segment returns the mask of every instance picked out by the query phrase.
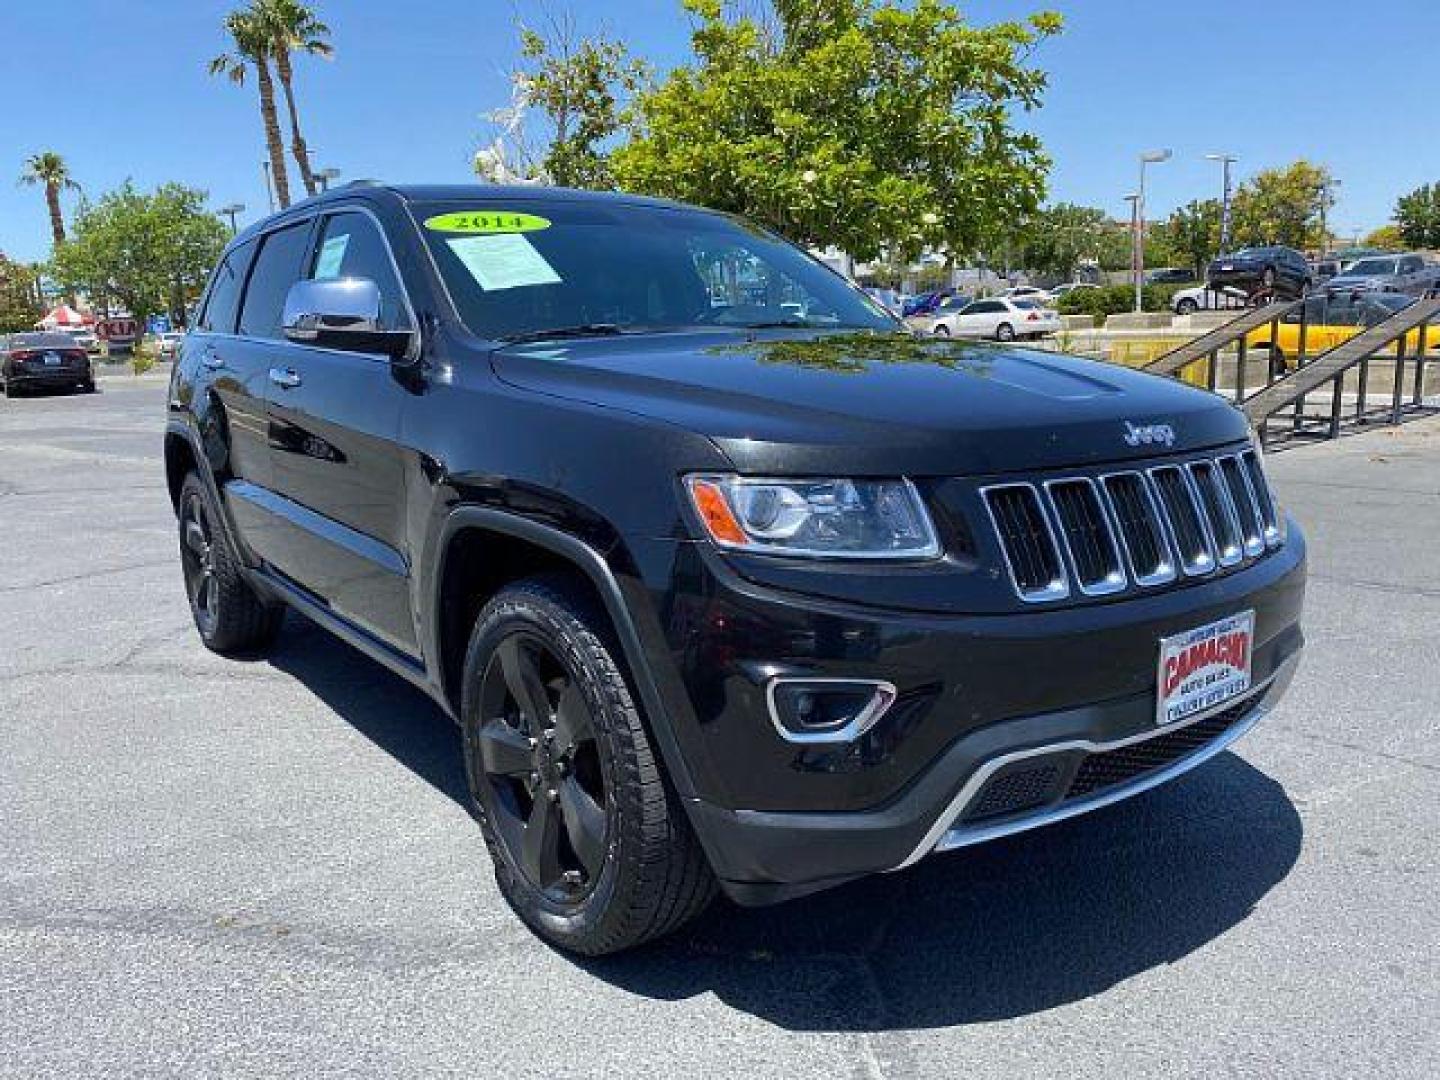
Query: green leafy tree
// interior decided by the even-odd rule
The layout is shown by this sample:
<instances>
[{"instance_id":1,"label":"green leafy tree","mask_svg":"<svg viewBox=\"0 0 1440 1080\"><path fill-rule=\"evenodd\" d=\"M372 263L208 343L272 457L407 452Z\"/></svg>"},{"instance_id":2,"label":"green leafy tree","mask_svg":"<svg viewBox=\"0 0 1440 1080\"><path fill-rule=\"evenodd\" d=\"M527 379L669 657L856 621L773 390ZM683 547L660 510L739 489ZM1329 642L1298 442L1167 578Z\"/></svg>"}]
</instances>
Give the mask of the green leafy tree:
<instances>
[{"instance_id":1,"label":"green leafy tree","mask_svg":"<svg viewBox=\"0 0 1440 1080\"><path fill-rule=\"evenodd\" d=\"M718 0L683 0L694 21L694 63L673 69L663 83L637 99L637 135L613 155L619 186L744 214L803 244L839 247L857 259L873 260L889 249L908 259L926 249L943 251L951 260L998 246L1038 209L1050 164L1036 136L1016 130L1012 113L1039 105L1047 77L1029 63L1037 43L1061 30L1060 16L1042 12L1025 21L973 27L946 0L918 0L904 4L874 0L772 0L770 17Z\"/></svg>"},{"instance_id":2,"label":"green leafy tree","mask_svg":"<svg viewBox=\"0 0 1440 1080\"><path fill-rule=\"evenodd\" d=\"M1283 244L1299 249L1326 247L1322 219L1333 203L1331 174L1326 167L1300 160L1285 168L1262 171L1241 185L1236 194L1233 205L1234 235L1239 245Z\"/></svg>"},{"instance_id":3,"label":"green leafy tree","mask_svg":"<svg viewBox=\"0 0 1440 1080\"><path fill-rule=\"evenodd\" d=\"M1163 238L1176 264L1194 270L1198 278L1210 260L1219 253L1221 236L1222 206L1218 199L1193 200L1174 210L1164 224Z\"/></svg>"},{"instance_id":4,"label":"green leafy tree","mask_svg":"<svg viewBox=\"0 0 1440 1080\"><path fill-rule=\"evenodd\" d=\"M43 187L50 220L53 243L56 248L65 242L66 237L60 199L61 190L77 190L78 186L71 177L68 167L62 156L50 150L31 156L26 162L20 180L21 185Z\"/></svg>"},{"instance_id":5,"label":"green leafy tree","mask_svg":"<svg viewBox=\"0 0 1440 1080\"><path fill-rule=\"evenodd\" d=\"M309 158L309 150L303 136L293 88L294 77L292 55L296 53L330 59L335 52L328 40L329 28L308 5L292 0L254 0L251 10L269 40L269 49L285 100L292 139L291 150L307 194L314 195L320 189Z\"/></svg>"},{"instance_id":6,"label":"green leafy tree","mask_svg":"<svg viewBox=\"0 0 1440 1080\"><path fill-rule=\"evenodd\" d=\"M1440 184L1426 184L1398 198L1394 213L1394 220L1404 244L1395 247L1406 246L1416 248L1440 248Z\"/></svg>"},{"instance_id":7,"label":"green leafy tree","mask_svg":"<svg viewBox=\"0 0 1440 1080\"><path fill-rule=\"evenodd\" d=\"M120 305L142 322L152 315L166 311L177 323L184 323L186 305L195 298L228 239L228 230L205 206L206 193L176 183L163 185L151 193L139 192L129 182L76 213L72 239L57 251L50 266L51 275L68 288L87 291L95 303Z\"/></svg>"},{"instance_id":8,"label":"green leafy tree","mask_svg":"<svg viewBox=\"0 0 1440 1080\"><path fill-rule=\"evenodd\" d=\"M283 141L275 102L274 79L270 66L274 44L271 30L252 4L250 8L233 11L223 21L235 50L212 59L208 66L211 75L224 75L237 85L243 85L251 68L256 76L262 122L277 202L283 210L291 203L288 176L285 165Z\"/></svg>"},{"instance_id":9,"label":"green leafy tree","mask_svg":"<svg viewBox=\"0 0 1440 1080\"><path fill-rule=\"evenodd\" d=\"M1440 234L1436 234L1436 244L1419 243L1410 245L1400 227L1392 223L1380 227L1366 235L1363 242L1365 246L1392 251L1398 251L1408 246L1425 247L1440 245Z\"/></svg>"},{"instance_id":10,"label":"green leafy tree","mask_svg":"<svg viewBox=\"0 0 1440 1080\"><path fill-rule=\"evenodd\" d=\"M476 155L475 169L484 178L500 181L518 179L582 188L607 189L615 187L610 165L610 146L625 126L629 101L650 81L650 67L640 59L631 56L623 44L602 34L582 37L571 17L545 10L543 29L520 28L522 67L512 74L512 104L486 116L501 131L496 142Z\"/></svg>"},{"instance_id":11,"label":"green leafy tree","mask_svg":"<svg viewBox=\"0 0 1440 1080\"><path fill-rule=\"evenodd\" d=\"M1081 263L1103 264L1103 256L1112 256L1114 226L1110 218L1103 210L1066 203L1061 203L1041 210L1031 218L1024 231L1021 261L1026 269L1042 276L1070 278Z\"/></svg>"},{"instance_id":12,"label":"green leafy tree","mask_svg":"<svg viewBox=\"0 0 1440 1080\"><path fill-rule=\"evenodd\" d=\"M0 252L0 333L18 332L32 329L43 313L37 289L37 276L29 267L11 260Z\"/></svg>"}]
</instances>

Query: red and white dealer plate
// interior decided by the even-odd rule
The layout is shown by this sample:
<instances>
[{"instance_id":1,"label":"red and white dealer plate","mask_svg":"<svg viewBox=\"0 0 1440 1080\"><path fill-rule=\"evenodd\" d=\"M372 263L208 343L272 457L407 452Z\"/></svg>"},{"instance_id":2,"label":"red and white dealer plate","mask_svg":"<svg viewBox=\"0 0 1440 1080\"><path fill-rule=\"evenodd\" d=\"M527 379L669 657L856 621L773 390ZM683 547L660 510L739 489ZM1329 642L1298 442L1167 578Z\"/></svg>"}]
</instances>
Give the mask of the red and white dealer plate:
<instances>
[{"instance_id":1,"label":"red and white dealer plate","mask_svg":"<svg viewBox=\"0 0 1440 1080\"><path fill-rule=\"evenodd\" d=\"M1211 711L1248 690L1251 684L1254 613L1252 609L1174 636L1160 639L1158 671L1156 723L1162 726L1172 725Z\"/></svg>"}]
</instances>

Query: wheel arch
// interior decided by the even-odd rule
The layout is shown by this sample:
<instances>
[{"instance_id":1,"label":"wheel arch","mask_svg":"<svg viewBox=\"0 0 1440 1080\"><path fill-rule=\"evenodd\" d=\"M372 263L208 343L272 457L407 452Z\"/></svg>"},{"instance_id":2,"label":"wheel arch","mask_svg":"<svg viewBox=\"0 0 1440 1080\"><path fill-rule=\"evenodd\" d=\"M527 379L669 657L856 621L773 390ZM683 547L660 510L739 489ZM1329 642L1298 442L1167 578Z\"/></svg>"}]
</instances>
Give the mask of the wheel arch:
<instances>
[{"instance_id":1,"label":"wheel arch","mask_svg":"<svg viewBox=\"0 0 1440 1080\"><path fill-rule=\"evenodd\" d=\"M605 612L643 709L643 716L662 753L670 779L682 799L694 795L694 785L668 720L656 682L613 568L594 548L568 533L521 516L487 507L463 506L450 511L437 535L431 580L421 586L430 613L425 625L426 652L432 659L434 681L455 717L460 717L460 691L465 653L476 616L493 594L511 582L546 573L566 573L579 581Z\"/></svg>"}]
</instances>

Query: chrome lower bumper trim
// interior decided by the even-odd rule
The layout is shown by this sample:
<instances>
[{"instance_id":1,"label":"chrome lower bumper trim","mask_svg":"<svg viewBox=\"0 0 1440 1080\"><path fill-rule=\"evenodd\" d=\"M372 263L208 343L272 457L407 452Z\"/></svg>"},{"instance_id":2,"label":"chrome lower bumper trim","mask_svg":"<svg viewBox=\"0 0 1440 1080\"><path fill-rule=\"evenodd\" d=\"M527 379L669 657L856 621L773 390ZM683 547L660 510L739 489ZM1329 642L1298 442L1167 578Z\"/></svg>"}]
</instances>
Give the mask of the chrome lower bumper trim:
<instances>
[{"instance_id":1,"label":"chrome lower bumper trim","mask_svg":"<svg viewBox=\"0 0 1440 1080\"><path fill-rule=\"evenodd\" d=\"M954 824L990 777L1000 769L1016 761L1070 751L1103 752L1147 741L1182 729L1236 705L1234 701L1183 723L1111 742L1072 740L1021 750L991 759L976 770L909 857L893 869L909 867L933 851L947 851L1037 828L1086 813L1142 793L1190 771L1234 744L1273 709L1278 692L1287 684L1299 659L1293 656L1275 675L1251 691L1242 701L1255 701L1253 708L1211 742L1164 767L1093 795L1066 801L1024 815L988 824L961 827Z\"/></svg>"}]
</instances>

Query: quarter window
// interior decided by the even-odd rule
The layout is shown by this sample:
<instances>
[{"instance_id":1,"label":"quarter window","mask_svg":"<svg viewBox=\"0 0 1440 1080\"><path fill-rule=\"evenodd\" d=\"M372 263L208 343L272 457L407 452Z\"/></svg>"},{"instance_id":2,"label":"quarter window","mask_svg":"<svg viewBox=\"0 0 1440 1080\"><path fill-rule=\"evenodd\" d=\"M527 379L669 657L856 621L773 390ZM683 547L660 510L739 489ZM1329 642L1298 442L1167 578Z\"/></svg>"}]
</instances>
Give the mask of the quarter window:
<instances>
[{"instance_id":1,"label":"quarter window","mask_svg":"<svg viewBox=\"0 0 1440 1080\"><path fill-rule=\"evenodd\" d=\"M307 276L319 280L330 278L364 278L376 283L381 297L381 325L386 330L412 330L404 302L404 294L384 240L372 219L361 213L347 212L333 215L325 219L320 238L309 264Z\"/></svg>"},{"instance_id":2,"label":"quarter window","mask_svg":"<svg viewBox=\"0 0 1440 1080\"><path fill-rule=\"evenodd\" d=\"M290 287L299 279L310 229L309 221L270 233L265 237L247 286L241 314L239 333L244 336L280 340L283 306Z\"/></svg>"},{"instance_id":3,"label":"quarter window","mask_svg":"<svg viewBox=\"0 0 1440 1080\"><path fill-rule=\"evenodd\" d=\"M205 332L230 334L234 332L236 315L244 273L254 247L254 241L248 241L232 250L216 269L204 309L198 324L198 329Z\"/></svg>"}]
</instances>

